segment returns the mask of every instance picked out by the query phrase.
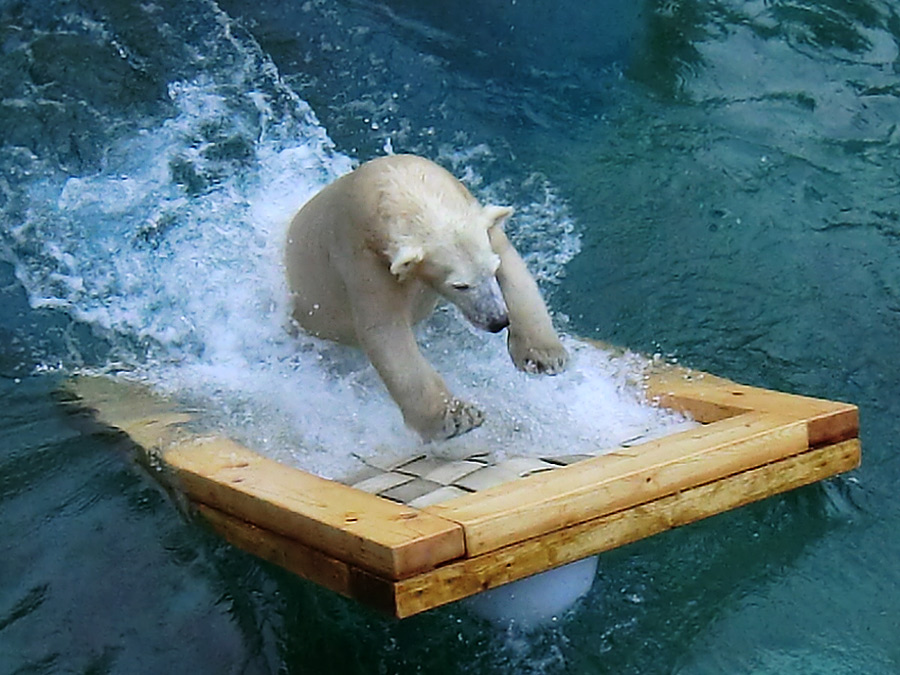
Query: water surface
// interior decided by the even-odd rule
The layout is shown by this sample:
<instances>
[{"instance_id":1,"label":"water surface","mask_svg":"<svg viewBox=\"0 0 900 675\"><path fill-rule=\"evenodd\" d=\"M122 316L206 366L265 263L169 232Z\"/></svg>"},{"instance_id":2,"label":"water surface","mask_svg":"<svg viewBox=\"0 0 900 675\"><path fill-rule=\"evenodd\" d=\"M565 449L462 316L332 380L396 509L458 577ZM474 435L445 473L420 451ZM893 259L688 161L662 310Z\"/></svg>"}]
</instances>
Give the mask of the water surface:
<instances>
[{"instance_id":1,"label":"water surface","mask_svg":"<svg viewBox=\"0 0 900 675\"><path fill-rule=\"evenodd\" d=\"M890 1L742 2L476 3L466 12L408 2L115 2L0 2L0 219L0 429L0 670L7 672L538 672L542 673L899 672L900 515L893 496L900 472L895 443L900 211L900 13ZM185 515L134 462L123 438L74 430L52 399L59 379L80 368L144 369L182 391L199 380L246 392L254 380L247 356L264 343L268 373L283 377L291 360L278 297L276 227L307 196L354 164L390 150L425 153L467 178L480 197L517 205L516 236L568 334L597 337L753 384L858 403L862 412L864 464L854 475L792 493L605 554L592 593L551 627L527 635L493 630L454 606L395 623L231 549ZM230 419L255 420L260 411L223 391ZM351 363L351 389L368 376ZM227 295L215 292L236 278L247 280Z\"/></svg>"}]
</instances>

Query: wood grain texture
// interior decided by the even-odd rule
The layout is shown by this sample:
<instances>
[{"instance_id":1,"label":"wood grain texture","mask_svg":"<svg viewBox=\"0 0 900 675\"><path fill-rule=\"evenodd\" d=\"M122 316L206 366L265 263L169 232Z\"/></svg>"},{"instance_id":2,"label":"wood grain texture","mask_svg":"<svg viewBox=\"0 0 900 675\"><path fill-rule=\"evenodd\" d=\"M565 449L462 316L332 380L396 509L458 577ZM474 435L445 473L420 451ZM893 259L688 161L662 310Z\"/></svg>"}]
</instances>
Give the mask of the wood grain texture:
<instances>
[{"instance_id":1,"label":"wood grain texture","mask_svg":"<svg viewBox=\"0 0 900 675\"><path fill-rule=\"evenodd\" d=\"M799 454L703 485L699 485L652 501L521 542L483 555L450 563L430 572L396 583L396 616L409 616L521 578L596 554L790 490L822 480L857 467L860 461L860 443L853 439Z\"/></svg>"},{"instance_id":2,"label":"wood grain texture","mask_svg":"<svg viewBox=\"0 0 900 675\"><path fill-rule=\"evenodd\" d=\"M806 422L764 413L751 412L630 448L629 452L619 451L584 461L571 466L532 476L426 508L428 512L461 524L465 531L467 556L472 557L530 538L579 523L806 451L809 447Z\"/></svg>"},{"instance_id":3,"label":"wood grain texture","mask_svg":"<svg viewBox=\"0 0 900 675\"><path fill-rule=\"evenodd\" d=\"M475 557L448 563L436 569L399 581L386 579L324 554L318 550L201 504L198 511L220 535L236 546L302 577L383 612L404 618L534 574L584 558L790 490L851 470L860 464L860 444L856 439L810 451L637 506Z\"/></svg>"},{"instance_id":4,"label":"wood grain texture","mask_svg":"<svg viewBox=\"0 0 900 675\"><path fill-rule=\"evenodd\" d=\"M270 460L225 438L201 435L192 423L193 413L139 385L103 378L75 378L70 387L75 398L101 424L123 430L180 487L216 531L237 546L337 592L397 616L407 616L691 522L854 468L860 461L858 409L853 405L764 390L668 365L648 375L646 395L653 402L691 414L704 426L510 482L422 509L411 508Z\"/></svg>"},{"instance_id":5,"label":"wood grain texture","mask_svg":"<svg viewBox=\"0 0 900 675\"><path fill-rule=\"evenodd\" d=\"M462 528L457 524L435 516L269 460L227 439L212 437L177 444L164 452L163 461L176 474L179 485L189 498L321 551L387 578L398 579L413 575L464 555Z\"/></svg>"},{"instance_id":6,"label":"wood grain texture","mask_svg":"<svg viewBox=\"0 0 900 675\"><path fill-rule=\"evenodd\" d=\"M715 422L728 417L752 411L765 412L807 420L811 448L857 437L859 429L858 408L851 404L779 392L738 384L722 378L678 367L667 367L651 374L648 379L646 394L648 399L660 405L686 413L703 423Z\"/></svg>"},{"instance_id":7,"label":"wood grain texture","mask_svg":"<svg viewBox=\"0 0 900 675\"><path fill-rule=\"evenodd\" d=\"M234 546L279 566L296 575L373 608L389 614L396 614L395 581L379 577L367 571L327 555L316 549L284 536L258 527L250 523L202 504L196 504L198 512L216 532Z\"/></svg>"}]
</instances>

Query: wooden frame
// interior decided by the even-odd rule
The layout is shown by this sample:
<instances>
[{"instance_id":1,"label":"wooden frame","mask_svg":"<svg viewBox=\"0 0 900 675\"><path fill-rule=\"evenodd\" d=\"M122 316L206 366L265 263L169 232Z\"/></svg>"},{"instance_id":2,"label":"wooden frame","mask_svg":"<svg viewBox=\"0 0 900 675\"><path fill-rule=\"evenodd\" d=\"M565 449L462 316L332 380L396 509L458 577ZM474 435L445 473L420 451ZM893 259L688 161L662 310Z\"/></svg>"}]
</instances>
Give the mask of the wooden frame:
<instances>
[{"instance_id":1,"label":"wooden frame","mask_svg":"<svg viewBox=\"0 0 900 675\"><path fill-rule=\"evenodd\" d=\"M78 406L90 408L98 422L123 430L168 475L216 531L233 544L323 586L401 618L688 523L855 468L861 460L856 406L753 388L694 371L667 366L648 376L647 395L655 403L690 414L701 426L426 507L414 508L279 464L224 438L199 435L187 429L191 416L141 388L98 378L78 378L71 385Z\"/></svg>"}]
</instances>

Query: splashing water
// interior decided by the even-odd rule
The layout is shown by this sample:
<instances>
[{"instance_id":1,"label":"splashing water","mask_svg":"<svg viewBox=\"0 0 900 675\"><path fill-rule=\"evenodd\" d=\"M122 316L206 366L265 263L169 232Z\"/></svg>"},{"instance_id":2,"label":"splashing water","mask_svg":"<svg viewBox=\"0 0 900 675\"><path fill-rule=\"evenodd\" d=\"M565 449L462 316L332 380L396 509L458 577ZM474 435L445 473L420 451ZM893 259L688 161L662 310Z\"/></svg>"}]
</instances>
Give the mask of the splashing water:
<instances>
[{"instance_id":1,"label":"splashing water","mask_svg":"<svg viewBox=\"0 0 900 675\"><path fill-rule=\"evenodd\" d=\"M62 310L94 328L113 344L109 358L122 377L136 378L205 410L210 425L272 456L326 476L346 475L359 456L413 449L418 443L364 357L356 351L290 335L281 259L284 234L291 215L321 187L352 168L355 161L337 151L310 109L280 78L274 64L212 4L214 32L186 48L199 69L166 82L162 111L136 121L116 118L95 171L64 171L47 156L27 155L16 188L20 196L6 203L1 253L12 262L33 306ZM419 335L427 356L456 394L481 404L489 419L483 428L433 450L452 454L489 449L500 454L568 454L609 447L632 436L674 428L682 420L640 402L638 357L618 357L566 338L574 357L571 371L555 378L534 378L514 371L501 337L478 334L452 309L439 311ZM579 248L575 227L548 181L537 174L486 183L480 169L496 161L489 147L478 145L443 149L436 158L464 180L485 201L512 201L518 212L512 234L539 280L552 284ZM97 24L69 18L70 28L107 45L111 39Z\"/></svg>"}]
</instances>

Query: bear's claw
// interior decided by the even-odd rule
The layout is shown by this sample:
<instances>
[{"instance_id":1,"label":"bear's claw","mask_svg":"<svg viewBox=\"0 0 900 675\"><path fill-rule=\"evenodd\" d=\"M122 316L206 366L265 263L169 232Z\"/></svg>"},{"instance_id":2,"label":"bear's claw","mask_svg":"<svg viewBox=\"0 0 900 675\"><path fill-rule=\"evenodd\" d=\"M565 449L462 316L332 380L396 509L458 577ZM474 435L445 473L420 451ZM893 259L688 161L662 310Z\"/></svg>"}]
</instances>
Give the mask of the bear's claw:
<instances>
[{"instance_id":1,"label":"bear's claw","mask_svg":"<svg viewBox=\"0 0 900 675\"><path fill-rule=\"evenodd\" d=\"M567 351L558 340L553 343L536 346L527 345L525 341L510 334L508 346L510 355L515 365L518 369L530 374L541 374L554 375L560 373L566 369L569 356Z\"/></svg>"},{"instance_id":2,"label":"bear's claw","mask_svg":"<svg viewBox=\"0 0 900 675\"><path fill-rule=\"evenodd\" d=\"M482 425L485 417L483 411L473 405L459 399L453 398L447 404L442 421L440 437L433 440L444 440L458 436Z\"/></svg>"}]
</instances>

